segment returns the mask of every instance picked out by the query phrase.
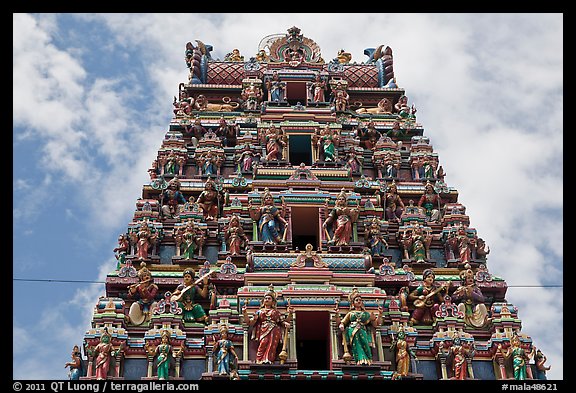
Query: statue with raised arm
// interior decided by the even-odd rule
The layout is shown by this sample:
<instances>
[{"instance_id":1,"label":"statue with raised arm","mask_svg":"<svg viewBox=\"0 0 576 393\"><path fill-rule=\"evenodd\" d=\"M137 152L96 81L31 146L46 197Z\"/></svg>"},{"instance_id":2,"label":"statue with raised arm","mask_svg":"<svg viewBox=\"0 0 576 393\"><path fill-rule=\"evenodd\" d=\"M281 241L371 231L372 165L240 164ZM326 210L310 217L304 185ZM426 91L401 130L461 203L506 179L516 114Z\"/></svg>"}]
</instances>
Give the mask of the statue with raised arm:
<instances>
[{"instance_id":1,"label":"statue with raised arm","mask_svg":"<svg viewBox=\"0 0 576 393\"><path fill-rule=\"evenodd\" d=\"M282 212L279 208L274 205L274 198L267 187L265 189L262 198L262 202L260 207L252 206L251 201L249 203L249 209L251 217L258 222L258 239L266 244L279 244L284 242L288 223L281 214Z\"/></svg>"},{"instance_id":2,"label":"statue with raised arm","mask_svg":"<svg viewBox=\"0 0 576 393\"><path fill-rule=\"evenodd\" d=\"M252 333L252 338L258 342L258 346L256 354L256 364L273 364L277 356L278 345L282 339L282 330L290 328L290 323L293 317L293 308L288 305L287 315L283 316L277 309L277 296L272 285L270 285L264 296L261 307L251 316L248 315L247 306L243 306L242 311L244 320L250 327L254 326Z\"/></svg>"},{"instance_id":3,"label":"statue with raised arm","mask_svg":"<svg viewBox=\"0 0 576 393\"><path fill-rule=\"evenodd\" d=\"M81 376L83 376L82 360L81 355L80 349L78 345L74 345L71 355L72 360L70 362L66 362L64 368L69 367L69 380L79 380Z\"/></svg>"},{"instance_id":4,"label":"statue with raised arm","mask_svg":"<svg viewBox=\"0 0 576 393\"><path fill-rule=\"evenodd\" d=\"M343 188L336 198L335 207L332 209L323 225L329 244L333 244L337 246L348 245L352 239L353 227L353 223L356 222L359 214L358 208L348 206L348 197L344 188ZM331 237L328 229L333 228L333 234Z\"/></svg>"},{"instance_id":5,"label":"statue with raised arm","mask_svg":"<svg viewBox=\"0 0 576 393\"><path fill-rule=\"evenodd\" d=\"M342 339L344 340L345 348L350 351L353 359L357 365L371 365L373 360L372 349L374 346L372 339L372 335L370 331L370 327L377 328L381 323L382 307L378 305L378 311L376 314L366 311L362 297L358 291L358 289L354 287L348 297L350 305L350 310L341 321L340 316L339 309L335 307L336 322L342 332Z\"/></svg>"}]
</instances>

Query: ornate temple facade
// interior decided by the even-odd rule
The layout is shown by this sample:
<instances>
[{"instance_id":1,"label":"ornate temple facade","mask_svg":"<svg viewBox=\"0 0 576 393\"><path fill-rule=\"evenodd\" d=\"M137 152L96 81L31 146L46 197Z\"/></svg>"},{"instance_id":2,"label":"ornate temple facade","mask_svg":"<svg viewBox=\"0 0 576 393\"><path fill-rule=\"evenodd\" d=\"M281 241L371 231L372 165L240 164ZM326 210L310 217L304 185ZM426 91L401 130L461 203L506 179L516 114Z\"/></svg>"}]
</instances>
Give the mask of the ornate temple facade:
<instances>
[{"instance_id":1,"label":"ornate temple facade","mask_svg":"<svg viewBox=\"0 0 576 393\"><path fill-rule=\"evenodd\" d=\"M186 44L184 64L188 69L188 80L177 86L172 119L149 170L150 178L135 203L134 215L114 250L118 263L106 280L106 295L96 302L91 328L84 334L82 371L74 376L83 379L153 380L274 379L538 379L545 373L545 365L536 366L532 338L522 331L517 308L505 300L507 282L489 272L488 247L472 225L456 189L446 184L440 160L416 115L416 109L396 81L391 47L365 48L365 63L351 62L351 56L342 49L333 60L324 61L319 45L292 26L286 33L269 35L260 42L256 55L246 58L235 48L222 61L211 58L212 47L198 40Z\"/></svg>"}]
</instances>

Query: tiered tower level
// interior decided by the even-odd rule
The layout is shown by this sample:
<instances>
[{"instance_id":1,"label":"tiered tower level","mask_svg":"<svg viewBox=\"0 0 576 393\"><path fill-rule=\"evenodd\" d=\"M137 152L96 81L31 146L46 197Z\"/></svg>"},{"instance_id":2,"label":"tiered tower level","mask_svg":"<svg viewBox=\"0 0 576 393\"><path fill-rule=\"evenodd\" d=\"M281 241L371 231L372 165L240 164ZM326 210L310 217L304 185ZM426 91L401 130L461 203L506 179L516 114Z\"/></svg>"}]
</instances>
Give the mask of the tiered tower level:
<instances>
[{"instance_id":1,"label":"tiered tower level","mask_svg":"<svg viewBox=\"0 0 576 393\"><path fill-rule=\"evenodd\" d=\"M198 40L186 44L185 61L189 71L188 81L180 84L174 99L174 115L149 171L150 179L135 204L134 216L114 251L119 264L106 278L106 296L99 299L83 343L85 357L80 379L382 379L537 379L541 371L527 359L534 356L532 339L522 332L517 307L505 301L507 282L489 272L487 261L488 248L474 229L456 190L446 184L440 160L416 115L416 109L394 78L392 49L383 45L365 50L365 63L351 63L351 56L342 49L333 60L323 61L319 45L292 26L285 34L270 35L261 41L256 55L245 59L235 48L222 60L211 59L212 47Z\"/></svg>"}]
</instances>

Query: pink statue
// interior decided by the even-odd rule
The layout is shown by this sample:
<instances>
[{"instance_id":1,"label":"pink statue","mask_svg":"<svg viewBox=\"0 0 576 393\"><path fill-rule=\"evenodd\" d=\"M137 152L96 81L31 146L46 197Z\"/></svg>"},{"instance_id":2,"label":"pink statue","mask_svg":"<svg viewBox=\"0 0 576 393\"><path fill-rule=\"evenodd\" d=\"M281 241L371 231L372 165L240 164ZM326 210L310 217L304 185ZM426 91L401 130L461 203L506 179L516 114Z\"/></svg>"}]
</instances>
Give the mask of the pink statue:
<instances>
[{"instance_id":1,"label":"pink statue","mask_svg":"<svg viewBox=\"0 0 576 393\"><path fill-rule=\"evenodd\" d=\"M314 83L312 84L313 90L313 102L325 102L325 96L324 92L326 88L326 84L319 74L317 74Z\"/></svg>"},{"instance_id":2,"label":"pink statue","mask_svg":"<svg viewBox=\"0 0 576 393\"><path fill-rule=\"evenodd\" d=\"M272 286L270 286L269 290L265 293L261 308L255 312L253 316L249 317L247 311L247 306L243 306L242 310L243 314L244 320L250 326L255 326L251 337L259 342L256 355L256 364L271 364L275 361L277 349L282 337L282 329L289 329L293 313L293 308L288 306L288 315L284 318L276 307L277 303L276 294Z\"/></svg>"},{"instance_id":3,"label":"pink statue","mask_svg":"<svg viewBox=\"0 0 576 393\"><path fill-rule=\"evenodd\" d=\"M111 357L115 356L116 354L111 343L111 337L106 328L101 337L100 342L94 349L94 353L97 353L96 361L95 370L96 379L103 380L107 378L109 369L110 367Z\"/></svg>"},{"instance_id":4,"label":"pink statue","mask_svg":"<svg viewBox=\"0 0 576 393\"><path fill-rule=\"evenodd\" d=\"M217 220L218 215L219 211L219 201L220 195L216 189L216 185L212 179L209 176L205 184L205 188L199 196L197 201L199 206L203 209L205 221L212 221Z\"/></svg>"},{"instance_id":5,"label":"pink statue","mask_svg":"<svg viewBox=\"0 0 576 393\"><path fill-rule=\"evenodd\" d=\"M335 206L328 216L323 225L329 243L332 243L338 246L344 245L348 245L352 236L352 225L357 220L359 213L358 208L352 208L347 206L347 196L345 191L343 188L337 197ZM331 225L334 229L332 239L327 230Z\"/></svg>"},{"instance_id":6,"label":"pink statue","mask_svg":"<svg viewBox=\"0 0 576 393\"><path fill-rule=\"evenodd\" d=\"M136 254L138 259L143 260L148 259L149 251L152 246L155 242L158 237L156 233L152 233L146 221L144 221L136 233L131 233L130 236L132 241L136 243Z\"/></svg>"},{"instance_id":7,"label":"pink statue","mask_svg":"<svg viewBox=\"0 0 576 393\"><path fill-rule=\"evenodd\" d=\"M283 139L279 132L273 124L268 130L265 136L266 142L266 159L269 161L282 159L282 150L285 144Z\"/></svg>"},{"instance_id":8,"label":"pink statue","mask_svg":"<svg viewBox=\"0 0 576 393\"><path fill-rule=\"evenodd\" d=\"M241 252L242 246L248 243L249 239L245 234L237 215L233 215L230 219L230 222L226 230L225 235L225 240L228 245L228 248L230 255L239 255Z\"/></svg>"}]
</instances>

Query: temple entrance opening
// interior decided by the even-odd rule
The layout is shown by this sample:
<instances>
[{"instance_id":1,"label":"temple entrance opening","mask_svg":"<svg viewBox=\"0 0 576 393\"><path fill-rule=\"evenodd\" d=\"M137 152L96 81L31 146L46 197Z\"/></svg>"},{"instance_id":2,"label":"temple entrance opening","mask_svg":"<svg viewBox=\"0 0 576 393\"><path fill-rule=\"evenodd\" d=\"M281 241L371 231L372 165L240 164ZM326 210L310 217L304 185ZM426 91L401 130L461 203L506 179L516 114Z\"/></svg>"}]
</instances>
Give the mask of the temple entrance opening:
<instances>
[{"instance_id":1,"label":"temple entrance opening","mask_svg":"<svg viewBox=\"0 0 576 393\"><path fill-rule=\"evenodd\" d=\"M307 101L307 97L306 82L292 81L288 81L286 89L286 99L290 105L296 105L299 103L302 105L306 105Z\"/></svg>"},{"instance_id":2,"label":"temple entrance opening","mask_svg":"<svg viewBox=\"0 0 576 393\"><path fill-rule=\"evenodd\" d=\"M313 250L317 250L318 246L319 224L319 213L318 208L308 207L293 207L291 209L292 235L292 244L294 249L297 247L300 251L304 251L307 244L312 244Z\"/></svg>"},{"instance_id":3,"label":"temple entrance opening","mask_svg":"<svg viewBox=\"0 0 576 393\"><path fill-rule=\"evenodd\" d=\"M330 341L329 343L330 333L329 329L330 323L330 316L328 311L302 311L296 313L296 341L298 365L299 370L330 370Z\"/></svg>"},{"instance_id":4,"label":"temple entrance opening","mask_svg":"<svg viewBox=\"0 0 576 393\"><path fill-rule=\"evenodd\" d=\"M306 165L311 165L312 161L311 136L309 135L299 135L293 134L289 136L289 160L291 164L297 166L303 163Z\"/></svg>"}]
</instances>

